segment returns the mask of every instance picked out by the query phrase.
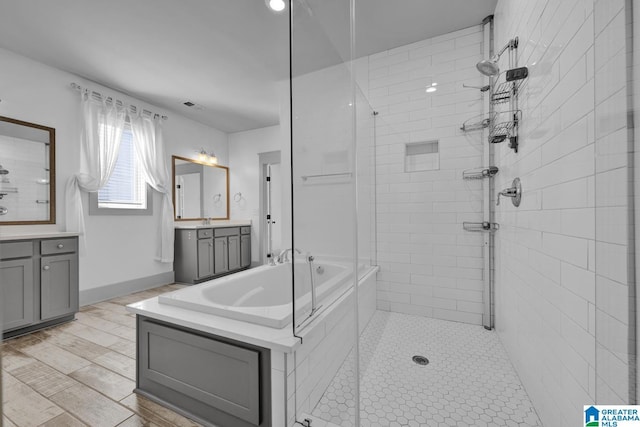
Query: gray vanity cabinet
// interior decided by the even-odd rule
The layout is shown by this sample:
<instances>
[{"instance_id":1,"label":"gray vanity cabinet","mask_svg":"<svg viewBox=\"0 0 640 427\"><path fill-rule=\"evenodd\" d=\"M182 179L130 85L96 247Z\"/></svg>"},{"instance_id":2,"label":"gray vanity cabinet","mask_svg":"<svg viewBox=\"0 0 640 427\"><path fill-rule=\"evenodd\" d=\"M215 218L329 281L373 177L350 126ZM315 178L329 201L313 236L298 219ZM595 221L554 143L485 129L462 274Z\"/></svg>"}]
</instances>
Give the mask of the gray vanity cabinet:
<instances>
[{"instance_id":1,"label":"gray vanity cabinet","mask_svg":"<svg viewBox=\"0 0 640 427\"><path fill-rule=\"evenodd\" d=\"M31 258L26 259L6 260L0 261L0 284L1 288L0 297L2 304L2 312L3 318L2 325L5 330L18 328L30 325L34 320L34 310L33 297L34 292L33 269L33 262Z\"/></svg>"},{"instance_id":2,"label":"gray vanity cabinet","mask_svg":"<svg viewBox=\"0 0 640 427\"><path fill-rule=\"evenodd\" d=\"M250 227L241 227L240 246L240 265L242 268L246 268L250 266L251 262L251 242Z\"/></svg>"},{"instance_id":3,"label":"gray vanity cabinet","mask_svg":"<svg viewBox=\"0 0 640 427\"><path fill-rule=\"evenodd\" d=\"M239 239L240 231L239 227L233 227L229 228L222 228L214 229L215 241L215 273L220 274L241 269L240 268L240 241Z\"/></svg>"},{"instance_id":4,"label":"gray vanity cabinet","mask_svg":"<svg viewBox=\"0 0 640 427\"><path fill-rule=\"evenodd\" d=\"M217 227L215 228L181 229L176 229L174 270L176 281L187 283L196 283L246 268L250 266L250 239L251 227ZM249 250L248 263L243 252ZM244 239L245 235L249 237L248 241Z\"/></svg>"},{"instance_id":5,"label":"gray vanity cabinet","mask_svg":"<svg viewBox=\"0 0 640 427\"><path fill-rule=\"evenodd\" d=\"M3 320L2 325L4 338L14 336L73 319L75 313L78 309L79 291L77 237L67 237L55 239L39 239L5 242L0 243L0 297Z\"/></svg>"},{"instance_id":6,"label":"gray vanity cabinet","mask_svg":"<svg viewBox=\"0 0 640 427\"><path fill-rule=\"evenodd\" d=\"M236 270L241 268L240 257L241 257L240 246L240 236L230 236L228 239L228 266L229 270Z\"/></svg>"},{"instance_id":7,"label":"gray vanity cabinet","mask_svg":"<svg viewBox=\"0 0 640 427\"><path fill-rule=\"evenodd\" d=\"M199 239L197 245L198 245L197 252L197 267L198 271L197 276L199 278L204 278L212 276L214 273L214 247L212 238L208 238L204 239Z\"/></svg>"},{"instance_id":8,"label":"gray vanity cabinet","mask_svg":"<svg viewBox=\"0 0 640 427\"><path fill-rule=\"evenodd\" d=\"M77 290L78 276L78 260L76 254L64 254L60 255L41 257L41 264L42 268L41 275L41 320L49 320L61 316L75 313L78 309L78 294Z\"/></svg>"},{"instance_id":9,"label":"gray vanity cabinet","mask_svg":"<svg viewBox=\"0 0 640 427\"><path fill-rule=\"evenodd\" d=\"M229 271L228 264L228 253L227 249L228 237L218 237L214 239L214 270L215 274L221 274L225 273Z\"/></svg>"}]
</instances>

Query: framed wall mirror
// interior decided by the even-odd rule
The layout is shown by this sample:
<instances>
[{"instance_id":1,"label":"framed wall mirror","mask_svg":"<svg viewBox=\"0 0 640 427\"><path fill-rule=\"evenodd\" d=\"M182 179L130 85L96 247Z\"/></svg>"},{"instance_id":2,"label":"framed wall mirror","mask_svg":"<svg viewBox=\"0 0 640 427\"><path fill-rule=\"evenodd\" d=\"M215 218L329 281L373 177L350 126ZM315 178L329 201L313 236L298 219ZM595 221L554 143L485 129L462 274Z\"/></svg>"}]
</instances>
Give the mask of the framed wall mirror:
<instances>
[{"instance_id":1,"label":"framed wall mirror","mask_svg":"<svg viewBox=\"0 0 640 427\"><path fill-rule=\"evenodd\" d=\"M0 116L0 225L55 224L55 129L53 128Z\"/></svg>"},{"instance_id":2,"label":"framed wall mirror","mask_svg":"<svg viewBox=\"0 0 640 427\"><path fill-rule=\"evenodd\" d=\"M228 167L210 164L196 160L172 155L173 195L175 221L211 219L216 220L229 220L229 176Z\"/></svg>"}]
</instances>

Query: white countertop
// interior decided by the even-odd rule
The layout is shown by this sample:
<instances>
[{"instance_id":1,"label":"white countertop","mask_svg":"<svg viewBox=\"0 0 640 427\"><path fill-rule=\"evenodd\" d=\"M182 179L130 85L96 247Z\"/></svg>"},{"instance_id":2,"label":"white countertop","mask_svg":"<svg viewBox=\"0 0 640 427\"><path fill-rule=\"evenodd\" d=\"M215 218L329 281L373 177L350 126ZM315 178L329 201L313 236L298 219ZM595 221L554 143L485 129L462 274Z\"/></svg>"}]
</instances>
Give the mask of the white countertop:
<instances>
[{"instance_id":1,"label":"white countertop","mask_svg":"<svg viewBox=\"0 0 640 427\"><path fill-rule=\"evenodd\" d=\"M202 224L202 221L175 221L175 229L189 229L212 228L216 228L238 226L251 226L251 220L212 220L210 224Z\"/></svg>"},{"instance_id":2,"label":"white countertop","mask_svg":"<svg viewBox=\"0 0 640 427\"><path fill-rule=\"evenodd\" d=\"M286 353L292 353L300 344L300 340L294 337L290 325L281 329L277 329L205 313L160 303L157 297L127 305L127 311L199 331L240 341Z\"/></svg>"},{"instance_id":3,"label":"white countertop","mask_svg":"<svg viewBox=\"0 0 640 427\"><path fill-rule=\"evenodd\" d=\"M25 240L37 239L56 238L72 237L79 236L80 233L74 232L67 232L45 231L47 232L20 233L0 232L0 241Z\"/></svg>"}]
</instances>

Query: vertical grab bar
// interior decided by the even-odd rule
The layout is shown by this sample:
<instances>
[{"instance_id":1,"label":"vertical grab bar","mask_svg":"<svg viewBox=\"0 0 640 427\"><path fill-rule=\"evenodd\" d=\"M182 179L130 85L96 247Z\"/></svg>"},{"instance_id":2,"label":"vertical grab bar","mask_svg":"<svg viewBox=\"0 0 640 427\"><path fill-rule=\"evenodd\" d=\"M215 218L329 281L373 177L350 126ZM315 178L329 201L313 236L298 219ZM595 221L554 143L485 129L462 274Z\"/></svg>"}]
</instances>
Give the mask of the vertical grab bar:
<instances>
[{"instance_id":1,"label":"vertical grab bar","mask_svg":"<svg viewBox=\"0 0 640 427\"><path fill-rule=\"evenodd\" d=\"M314 262L314 257L310 255L307 258L309 266L310 272L311 294L311 311L310 316L314 314L317 309L317 300L315 282L315 270L313 260Z\"/></svg>"}]
</instances>

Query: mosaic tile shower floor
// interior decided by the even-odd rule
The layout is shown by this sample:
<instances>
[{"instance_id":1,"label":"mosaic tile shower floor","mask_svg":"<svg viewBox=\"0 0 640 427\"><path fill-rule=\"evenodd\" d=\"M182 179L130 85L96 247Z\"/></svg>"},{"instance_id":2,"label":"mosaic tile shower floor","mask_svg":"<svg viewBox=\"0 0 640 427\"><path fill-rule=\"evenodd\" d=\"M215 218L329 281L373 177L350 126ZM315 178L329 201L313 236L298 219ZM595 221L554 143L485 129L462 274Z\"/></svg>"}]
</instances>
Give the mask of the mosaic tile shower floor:
<instances>
[{"instance_id":1,"label":"mosaic tile shower floor","mask_svg":"<svg viewBox=\"0 0 640 427\"><path fill-rule=\"evenodd\" d=\"M377 311L361 336L360 346L361 358L361 426L465 426L541 426L540 421L496 333L479 326L402 314ZM352 427L355 410L353 387L354 382L353 359L351 354L344 363L312 412L314 417L345 427ZM430 363L424 367L411 361L413 355L422 355L428 358Z\"/></svg>"}]
</instances>

